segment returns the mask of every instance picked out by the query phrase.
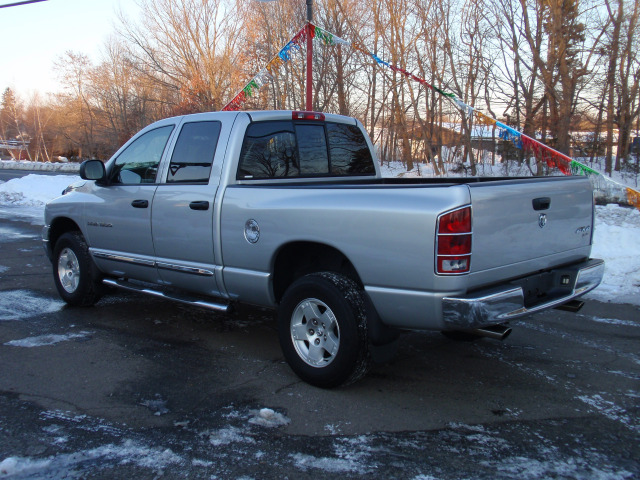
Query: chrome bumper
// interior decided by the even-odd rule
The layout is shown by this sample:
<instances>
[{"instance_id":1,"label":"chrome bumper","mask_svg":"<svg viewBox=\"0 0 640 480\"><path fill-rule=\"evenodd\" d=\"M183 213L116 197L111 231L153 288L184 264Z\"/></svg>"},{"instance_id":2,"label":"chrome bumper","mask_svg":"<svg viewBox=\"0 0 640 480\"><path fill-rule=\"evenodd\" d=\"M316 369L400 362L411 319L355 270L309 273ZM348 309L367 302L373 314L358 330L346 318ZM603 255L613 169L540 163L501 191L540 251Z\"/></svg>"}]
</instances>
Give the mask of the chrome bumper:
<instances>
[{"instance_id":1,"label":"chrome bumper","mask_svg":"<svg viewBox=\"0 0 640 480\"><path fill-rule=\"evenodd\" d=\"M604 261L599 259L591 259L579 264L553 270L548 274L560 274L573 280L573 285L562 285L563 294L552 296L545 300L529 307L525 306L525 295L523 287L517 283L525 283L526 279L498 287L484 290L458 297L445 297L442 304L443 318L445 327L449 329L473 329L504 322L563 304L596 288L601 282L604 272Z\"/></svg>"}]
</instances>

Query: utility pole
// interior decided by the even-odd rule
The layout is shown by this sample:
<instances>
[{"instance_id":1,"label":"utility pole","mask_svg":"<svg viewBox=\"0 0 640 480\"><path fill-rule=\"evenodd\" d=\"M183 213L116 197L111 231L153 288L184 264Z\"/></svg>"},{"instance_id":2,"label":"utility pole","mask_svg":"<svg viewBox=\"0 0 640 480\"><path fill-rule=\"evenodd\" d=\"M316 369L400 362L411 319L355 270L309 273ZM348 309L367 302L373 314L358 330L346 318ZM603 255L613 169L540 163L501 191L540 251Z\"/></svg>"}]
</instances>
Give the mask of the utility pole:
<instances>
[{"instance_id":1,"label":"utility pole","mask_svg":"<svg viewBox=\"0 0 640 480\"><path fill-rule=\"evenodd\" d=\"M313 7L313 0L306 0L307 12L307 67L306 90L306 111L313 111L312 102L313 98L312 93L312 71L313 49L312 29Z\"/></svg>"},{"instance_id":2,"label":"utility pole","mask_svg":"<svg viewBox=\"0 0 640 480\"><path fill-rule=\"evenodd\" d=\"M312 103L313 99L312 92L312 71L313 49L312 29L313 11L313 0L306 0L307 14L307 23L306 28L307 36L307 56L306 95L305 110L309 111L313 111ZM265 2L276 1L278 0L258 0L256 1Z\"/></svg>"},{"instance_id":3,"label":"utility pole","mask_svg":"<svg viewBox=\"0 0 640 480\"><path fill-rule=\"evenodd\" d=\"M4 8L16 6L24 5L41 2L44 1L48 1L46 0L26 0L22 1L16 2L13 3L0 5L0 8Z\"/></svg>"}]
</instances>

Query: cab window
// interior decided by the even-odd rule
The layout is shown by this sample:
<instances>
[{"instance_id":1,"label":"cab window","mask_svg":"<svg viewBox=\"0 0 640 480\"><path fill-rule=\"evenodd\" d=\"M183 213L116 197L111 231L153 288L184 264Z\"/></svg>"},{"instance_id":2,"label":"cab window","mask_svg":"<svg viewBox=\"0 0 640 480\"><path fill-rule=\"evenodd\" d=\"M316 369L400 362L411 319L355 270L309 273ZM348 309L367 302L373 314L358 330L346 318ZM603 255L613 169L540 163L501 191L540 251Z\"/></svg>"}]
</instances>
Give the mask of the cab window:
<instances>
[{"instance_id":1,"label":"cab window","mask_svg":"<svg viewBox=\"0 0 640 480\"><path fill-rule=\"evenodd\" d=\"M260 122L249 125L246 132L240 159L238 174L238 179L252 179L296 176L300 176L300 166L293 123L289 121L278 121L276 122Z\"/></svg>"},{"instance_id":2,"label":"cab window","mask_svg":"<svg viewBox=\"0 0 640 480\"><path fill-rule=\"evenodd\" d=\"M208 183L217 144L222 124L218 121L188 122L182 128L172 155L167 176L167 183Z\"/></svg>"},{"instance_id":3,"label":"cab window","mask_svg":"<svg viewBox=\"0 0 640 480\"><path fill-rule=\"evenodd\" d=\"M327 123L326 125L330 148L331 168L332 175L375 175L375 169L371 153L365 138L361 131L357 126L337 123Z\"/></svg>"},{"instance_id":4,"label":"cab window","mask_svg":"<svg viewBox=\"0 0 640 480\"><path fill-rule=\"evenodd\" d=\"M110 173L110 183L129 184L155 183L158 169L158 166L170 135L174 127L173 125L167 125L147 132L132 142L116 159Z\"/></svg>"},{"instance_id":5,"label":"cab window","mask_svg":"<svg viewBox=\"0 0 640 480\"><path fill-rule=\"evenodd\" d=\"M329 174L329 160L327 148L327 142L323 125L318 125L298 124L296 128L300 158L300 174L309 176L312 175L323 175L325 176Z\"/></svg>"},{"instance_id":6,"label":"cab window","mask_svg":"<svg viewBox=\"0 0 640 480\"><path fill-rule=\"evenodd\" d=\"M321 123L282 121L256 122L248 125L240 157L237 179L255 179L293 177L343 176L376 175L372 156L365 138L357 126L331 122Z\"/></svg>"}]
</instances>

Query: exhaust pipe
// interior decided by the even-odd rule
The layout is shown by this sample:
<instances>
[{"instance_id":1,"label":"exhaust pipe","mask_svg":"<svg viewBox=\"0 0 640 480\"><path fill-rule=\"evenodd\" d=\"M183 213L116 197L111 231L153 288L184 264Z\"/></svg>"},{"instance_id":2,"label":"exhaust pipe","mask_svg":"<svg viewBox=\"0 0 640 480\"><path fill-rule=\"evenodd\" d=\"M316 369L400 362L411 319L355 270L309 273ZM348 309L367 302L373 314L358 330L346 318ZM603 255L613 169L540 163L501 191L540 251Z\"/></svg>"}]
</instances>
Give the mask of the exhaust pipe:
<instances>
[{"instance_id":1,"label":"exhaust pipe","mask_svg":"<svg viewBox=\"0 0 640 480\"><path fill-rule=\"evenodd\" d=\"M489 326L473 330L469 333L471 333L478 336L490 338L502 341L504 340L512 333L512 328L499 324Z\"/></svg>"}]
</instances>

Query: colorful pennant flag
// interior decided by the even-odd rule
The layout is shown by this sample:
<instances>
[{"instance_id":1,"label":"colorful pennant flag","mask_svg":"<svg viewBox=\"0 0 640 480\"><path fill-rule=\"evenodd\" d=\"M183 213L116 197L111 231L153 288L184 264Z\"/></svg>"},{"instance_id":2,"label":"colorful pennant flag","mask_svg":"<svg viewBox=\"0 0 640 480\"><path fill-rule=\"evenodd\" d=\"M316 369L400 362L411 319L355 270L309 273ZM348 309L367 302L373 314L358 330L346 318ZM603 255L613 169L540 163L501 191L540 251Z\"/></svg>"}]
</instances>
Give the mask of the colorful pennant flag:
<instances>
[{"instance_id":1,"label":"colorful pennant flag","mask_svg":"<svg viewBox=\"0 0 640 480\"><path fill-rule=\"evenodd\" d=\"M292 55L296 54L304 45L309 34L312 39L317 39L325 45L351 45L351 42L318 27L311 23L308 23L283 47L279 50L278 54L268 62L264 69L260 72L228 103L221 109L224 111L239 110L244 102L251 97L271 79L276 71L284 64L291 60Z\"/></svg>"},{"instance_id":2,"label":"colorful pennant flag","mask_svg":"<svg viewBox=\"0 0 640 480\"><path fill-rule=\"evenodd\" d=\"M232 111L239 110L247 99L253 97L256 92L270 79L281 66L291 60L292 55L296 54L300 49L307 37L309 30L313 36L312 24L307 24L268 62L264 69L254 76L236 96L222 108L222 111Z\"/></svg>"},{"instance_id":3,"label":"colorful pennant flag","mask_svg":"<svg viewBox=\"0 0 640 480\"><path fill-rule=\"evenodd\" d=\"M555 168L566 175L578 174L590 176L598 176L606 181L626 190L627 202L640 210L640 192L625 186L601 174L595 170L540 142L486 115L463 102L452 93L444 91L430 84L423 79L383 60L368 50L363 45L354 42L351 46L360 52L373 58L377 64L389 68L393 71L401 73L408 78L421 84L452 100L458 107L469 116L473 115L478 124L495 125L499 130L500 138L511 142L518 148L531 153L537 159L544 162L551 168Z\"/></svg>"},{"instance_id":4,"label":"colorful pennant flag","mask_svg":"<svg viewBox=\"0 0 640 480\"><path fill-rule=\"evenodd\" d=\"M465 103L454 94L443 90L430 84L425 80L401 68L387 62L368 50L360 42L351 42L318 27L309 22L301 29L255 77L248 82L245 86L222 110L224 111L239 110L244 102L253 95L272 78L279 67L291 60L291 56L298 52L303 47L308 35L320 41L325 45L349 45L356 50L373 59L377 65L388 68L448 98L469 117L473 116L476 122L483 125L494 126L499 129L499 136L506 141L512 142L516 147L530 153L537 159L545 163L548 167L557 169L566 175L582 175L594 177L614 184L626 192L627 202L640 210L640 192L620 184L608 177L535 139L523 134L515 129L488 116Z\"/></svg>"}]
</instances>

